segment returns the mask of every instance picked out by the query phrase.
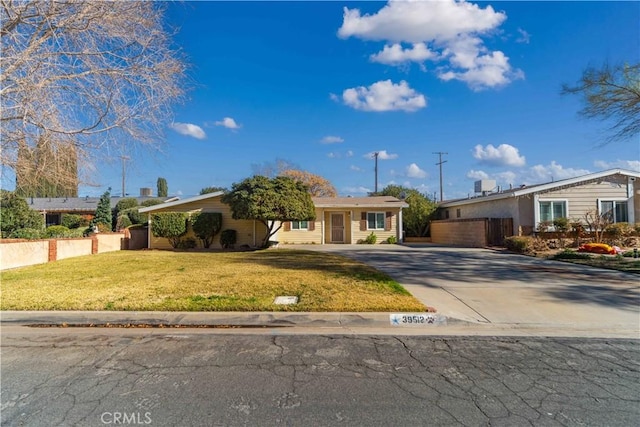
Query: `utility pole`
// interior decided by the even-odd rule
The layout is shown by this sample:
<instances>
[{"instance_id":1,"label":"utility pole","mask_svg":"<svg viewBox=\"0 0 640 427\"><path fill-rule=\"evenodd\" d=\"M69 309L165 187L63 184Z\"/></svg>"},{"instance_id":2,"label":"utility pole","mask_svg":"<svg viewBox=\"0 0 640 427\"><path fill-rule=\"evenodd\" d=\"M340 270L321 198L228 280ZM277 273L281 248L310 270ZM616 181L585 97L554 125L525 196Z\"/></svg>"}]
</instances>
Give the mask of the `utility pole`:
<instances>
[{"instance_id":1,"label":"utility pole","mask_svg":"<svg viewBox=\"0 0 640 427\"><path fill-rule=\"evenodd\" d=\"M377 195L378 191L378 162L379 152L375 152L373 155L375 159L375 192Z\"/></svg>"},{"instance_id":2,"label":"utility pole","mask_svg":"<svg viewBox=\"0 0 640 427\"><path fill-rule=\"evenodd\" d=\"M126 196L125 189L125 169L126 171L125 165L126 161L130 159L128 156L123 156L125 155L121 156L120 157L122 161L122 196L123 198Z\"/></svg>"},{"instance_id":3,"label":"utility pole","mask_svg":"<svg viewBox=\"0 0 640 427\"><path fill-rule=\"evenodd\" d=\"M444 160L446 161L441 160L443 155L448 155L448 153L446 152L433 152L433 154L435 154L439 155L439 162L435 164L439 166L440 184L440 200L442 203L443 199L443 180L442 165L448 161Z\"/></svg>"}]
</instances>

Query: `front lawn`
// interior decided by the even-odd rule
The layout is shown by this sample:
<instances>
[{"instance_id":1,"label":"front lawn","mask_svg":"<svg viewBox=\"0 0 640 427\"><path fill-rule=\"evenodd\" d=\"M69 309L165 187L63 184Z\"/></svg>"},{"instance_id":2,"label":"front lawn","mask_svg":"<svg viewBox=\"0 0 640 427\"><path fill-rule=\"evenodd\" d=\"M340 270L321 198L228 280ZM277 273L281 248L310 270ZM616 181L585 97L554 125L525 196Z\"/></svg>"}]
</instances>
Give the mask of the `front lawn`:
<instances>
[{"instance_id":1,"label":"front lawn","mask_svg":"<svg viewBox=\"0 0 640 427\"><path fill-rule=\"evenodd\" d=\"M269 250L254 252L181 252L159 251L122 251L68 259L41 265L0 272L1 310L72 310L197 311L425 311L426 307L388 276L364 264L335 255L301 250ZM273 305L275 296L299 296L299 303L295 305Z\"/></svg>"}]
</instances>

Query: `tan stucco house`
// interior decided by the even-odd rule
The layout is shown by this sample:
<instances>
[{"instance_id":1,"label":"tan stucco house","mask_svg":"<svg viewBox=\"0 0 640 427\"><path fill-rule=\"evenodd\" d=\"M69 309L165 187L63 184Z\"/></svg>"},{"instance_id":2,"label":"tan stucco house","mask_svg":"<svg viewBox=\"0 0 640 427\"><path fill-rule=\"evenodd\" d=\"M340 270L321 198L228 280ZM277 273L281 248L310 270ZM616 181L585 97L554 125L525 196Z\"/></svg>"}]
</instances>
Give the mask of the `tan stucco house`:
<instances>
[{"instance_id":1,"label":"tan stucco house","mask_svg":"<svg viewBox=\"0 0 640 427\"><path fill-rule=\"evenodd\" d=\"M406 203L393 197L380 196L378 197L342 197L312 198L316 211L316 221L293 221L284 223L271 240L289 244L326 244L333 243L352 244L365 239L372 231L377 237L377 243L381 243L393 235L398 242L402 241L402 208L409 207ZM221 201L223 192L216 192L140 209L140 213L179 212L193 213L198 212L218 212L222 214L222 229L234 229L237 233L237 246L247 245L253 247L260 245L266 234L266 228L260 221L250 220L233 220L230 207ZM153 236L153 224L149 218L149 240L148 247L154 249L167 249L171 247L167 239ZM212 247L220 247L219 234L213 242Z\"/></svg>"},{"instance_id":2,"label":"tan stucco house","mask_svg":"<svg viewBox=\"0 0 640 427\"><path fill-rule=\"evenodd\" d=\"M446 243L470 246L485 246L489 244L500 244L499 240L512 235L530 235L536 231L542 221L553 222L555 218L564 217L573 220L583 220L588 211L595 211L599 213L612 212L614 222L627 222L632 224L640 221L640 172L618 169L613 169L563 180L535 185L523 186L476 197L447 201L439 205L439 220L431 223L432 242L437 243Z\"/></svg>"},{"instance_id":3,"label":"tan stucco house","mask_svg":"<svg viewBox=\"0 0 640 427\"><path fill-rule=\"evenodd\" d=\"M306 244L355 244L364 239L373 232L377 238L377 243L381 243L391 237L395 237L398 242L402 242L402 208L409 207L406 203L393 197L383 196L373 197L312 197L316 210L316 221L295 221L283 224L275 239L283 243Z\"/></svg>"}]
</instances>

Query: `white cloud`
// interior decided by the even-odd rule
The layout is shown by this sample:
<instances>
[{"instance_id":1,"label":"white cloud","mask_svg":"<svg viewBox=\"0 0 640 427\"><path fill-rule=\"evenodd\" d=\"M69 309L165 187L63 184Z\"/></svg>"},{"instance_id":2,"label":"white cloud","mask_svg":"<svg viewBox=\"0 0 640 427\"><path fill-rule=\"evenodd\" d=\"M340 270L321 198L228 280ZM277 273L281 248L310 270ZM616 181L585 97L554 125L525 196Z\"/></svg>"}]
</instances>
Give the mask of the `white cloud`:
<instances>
[{"instance_id":1,"label":"white cloud","mask_svg":"<svg viewBox=\"0 0 640 427\"><path fill-rule=\"evenodd\" d=\"M494 175L494 177L497 181L499 183L508 185L510 184L514 185L516 181L517 177L517 173L510 171L506 171L504 172L498 173Z\"/></svg>"},{"instance_id":2,"label":"white cloud","mask_svg":"<svg viewBox=\"0 0 640 427\"><path fill-rule=\"evenodd\" d=\"M482 55L477 51L473 52L461 50L457 51L452 51L452 62L462 64L466 64L463 71L441 71L438 76L442 80L447 81L455 79L465 82L470 88L476 91L485 89L489 87L496 87L503 86L514 80L525 78L521 70L512 71L507 58L501 51L496 51Z\"/></svg>"},{"instance_id":3,"label":"white cloud","mask_svg":"<svg viewBox=\"0 0 640 427\"><path fill-rule=\"evenodd\" d=\"M564 168L562 165L558 164L553 160L549 165L536 165L530 168L526 175L524 177L524 184L535 184L561 180L584 175L591 173L588 169L584 169Z\"/></svg>"},{"instance_id":4,"label":"white cloud","mask_svg":"<svg viewBox=\"0 0 640 427\"><path fill-rule=\"evenodd\" d=\"M428 59L434 59L438 57L437 53L430 50L425 43L416 43L410 48L404 48L398 43L390 45L385 45L384 49L376 54L370 56L370 61L391 65L400 65L407 62L413 62L422 63Z\"/></svg>"},{"instance_id":5,"label":"white cloud","mask_svg":"<svg viewBox=\"0 0 640 427\"><path fill-rule=\"evenodd\" d=\"M488 51L481 37L493 35L507 18L503 12L497 12L490 6L482 8L475 4L463 1L448 0L440 1L396 1L392 0L376 13L362 15L359 9L344 8L343 23L337 32L340 38L356 37L365 40L386 41L383 50L369 57L373 61L393 65L401 65L408 62L422 63L426 60L437 60L443 63L438 76L444 80L461 80L475 90L498 87L524 77L523 72L512 68L506 55L500 51ZM403 49L401 43L408 43L414 46L409 49ZM523 38L526 32L519 32Z\"/></svg>"},{"instance_id":6,"label":"white cloud","mask_svg":"<svg viewBox=\"0 0 640 427\"><path fill-rule=\"evenodd\" d=\"M422 179L427 177L427 173L419 167L416 163L413 163L406 167L406 176L410 178L418 178Z\"/></svg>"},{"instance_id":7,"label":"white cloud","mask_svg":"<svg viewBox=\"0 0 640 427\"><path fill-rule=\"evenodd\" d=\"M344 139L338 136L333 136L329 135L322 138L320 142L324 144L329 144L340 143L344 142Z\"/></svg>"},{"instance_id":8,"label":"white cloud","mask_svg":"<svg viewBox=\"0 0 640 427\"><path fill-rule=\"evenodd\" d=\"M476 171L477 170L470 170L466 175L467 178L476 180L489 179L489 175L485 172L480 170Z\"/></svg>"},{"instance_id":9,"label":"white cloud","mask_svg":"<svg viewBox=\"0 0 640 427\"><path fill-rule=\"evenodd\" d=\"M528 32L520 28L517 29L517 30L520 36L519 37L516 41L516 42L520 43L529 44L531 36Z\"/></svg>"},{"instance_id":10,"label":"white cloud","mask_svg":"<svg viewBox=\"0 0 640 427\"><path fill-rule=\"evenodd\" d=\"M614 162L598 161L594 161L594 166L598 168L603 170L620 168L621 169L625 169L633 171L640 171L640 161L636 160L618 160Z\"/></svg>"},{"instance_id":11,"label":"white cloud","mask_svg":"<svg viewBox=\"0 0 640 427\"><path fill-rule=\"evenodd\" d=\"M402 81L398 84L394 84L391 80L385 80L374 83L368 87L361 86L344 90L342 96L342 101L347 105L357 110L381 112L386 111L398 111L413 112L425 107L427 103L425 96L410 88L406 81Z\"/></svg>"},{"instance_id":12,"label":"white cloud","mask_svg":"<svg viewBox=\"0 0 640 427\"><path fill-rule=\"evenodd\" d=\"M217 126L222 126L229 129L235 130L239 129L242 125L237 124L235 120L232 118L228 117L224 117L221 121L216 121L213 123Z\"/></svg>"},{"instance_id":13,"label":"white cloud","mask_svg":"<svg viewBox=\"0 0 640 427\"><path fill-rule=\"evenodd\" d=\"M353 165L351 165L350 168L350 170L357 172L362 172L365 170L357 166Z\"/></svg>"},{"instance_id":14,"label":"white cloud","mask_svg":"<svg viewBox=\"0 0 640 427\"><path fill-rule=\"evenodd\" d=\"M327 157L330 158L338 158L340 157L339 153L331 152L327 154Z\"/></svg>"},{"instance_id":15,"label":"white cloud","mask_svg":"<svg viewBox=\"0 0 640 427\"><path fill-rule=\"evenodd\" d=\"M398 158L398 155L389 153L388 154L386 150L379 150L378 152L377 150L379 160L390 160ZM364 155L363 158L368 159L373 159L376 152L371 152Z\"/></svg>"},{"instance_id":16,"label":"white cloud","mask_svg":"<svg viewBox=\"0 0 640 427\"><path fill-rule=\"evenodd\" d=\"M522 185L533 185L547 183L584 175L591 173L589 170L576 168L566 168L554 161L547 165L536 165L529 168L516 171L506 171L490 174L480 170L470 170L466 175L467 178L475 180L486 179L492 179L496 180L498 186L504 189L508 189L511 184L516 188Z\"/></svg>"},{"instance_id":17,"label":"white cloud","mask_svg":"<svg viewBox=\"0 0 640 427\"><path fill-rule=\"evenodd\" d=\"M508 144L502 144L495 148L492 144L488 144L485 148L481 145L475 145L473 156L483 164L486 164L492 166L514 166L521 167L525 165L525 157L520 155L518 149Z\"/></svg>"},{"instance_id":18,"label":"white cloud","mask_svg":"<svg viewBox=\"0 0 640 427\"><path fill-rule=\"evenodd\" d=\"M351 150L348 150L346 153L346 157L352 157L354 154L355 153Z\"/></svg>"},{"instance_id":19,"label":"white cloud","mask_svg":"<svg viewBox=\"0 0 640 427\"><path fill-rule=\"evenodd\" d=\"M169 125L170 128L181 134L193 137L199 139L205 139L206 135L203 129L199 126L190 123L186 123L174 122Z\"/></svg>"}]
</instances>

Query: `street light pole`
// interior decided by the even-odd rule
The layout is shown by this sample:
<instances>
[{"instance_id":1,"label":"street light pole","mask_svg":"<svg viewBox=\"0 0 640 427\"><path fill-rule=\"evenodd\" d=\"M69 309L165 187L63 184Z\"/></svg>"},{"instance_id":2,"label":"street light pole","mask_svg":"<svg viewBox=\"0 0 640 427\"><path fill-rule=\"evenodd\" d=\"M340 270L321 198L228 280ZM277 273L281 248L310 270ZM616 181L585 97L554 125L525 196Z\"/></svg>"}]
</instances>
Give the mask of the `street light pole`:
<instances>
[{"instance_id":1,"label":"street light pole","mask_svg":"<svg viewBox=\"0 0 640 427\"><path fill-rule=\"evenodd\" d=\"M442 165L448 161L444 160L446 161L441 160L443 155L448 155L448 153L446 152L436 152L432 153L435 154L439 155L439 162L435 164L439 166L440 184L440 200L442 203L443 199L443 180Z\"/></svg>"}]
</instances>

